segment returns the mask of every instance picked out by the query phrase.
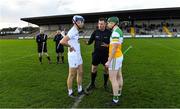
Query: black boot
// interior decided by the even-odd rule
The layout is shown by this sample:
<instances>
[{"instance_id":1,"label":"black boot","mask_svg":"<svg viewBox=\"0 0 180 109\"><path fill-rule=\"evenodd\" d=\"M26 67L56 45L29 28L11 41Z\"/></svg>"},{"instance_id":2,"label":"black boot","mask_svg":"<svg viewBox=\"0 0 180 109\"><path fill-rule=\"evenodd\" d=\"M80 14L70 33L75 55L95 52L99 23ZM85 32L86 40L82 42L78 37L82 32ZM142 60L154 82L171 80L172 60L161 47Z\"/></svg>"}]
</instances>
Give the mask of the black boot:
<instances>
[{"instance_id":1,"label":"black boot","mask_svg":"<svg viewBox=\"0 0 180 109\"><path fill-rule=\"evenodd\" d=\"M85 95L89 95L88 91L87 93L83 88L81 92L78 92L78 96Z\"/></svg>"},{"instance_id":2,"label":"black boot","mask_svg":"<svg viewBox=\"0 0 180 109\"><path fill-rule=\"evenodd\" d=\"M64 56L61 56L62 62L63 64L64 62Z\"/></svg>"},{"instance_id":3,"label":"black boot","mask_svg":"<svg viewBox=\"0 0 180 109\"><path fill-rule=\"evenodd\" d=\"M108 85L107 84L109 76L109 74L105 73L104 74L104 86L105 90L108 90Z\"/></svg>"},{"instance_id":4,"label":"black boot","mask_svg":"<svg viewBox=\"0 0 180 109\"><path fill-rule=\"evenodd\" d=\"M59 56L57 56L57 64L61 63L59 61Z\"/></svg>"},{"instance_id":5,"label":"black boot","mask_svg":"<svg viewBox=\"0 0 180 109\"><path fill-rule=\"evenodd\" d=\"M39 57L39 60L42 65L42 57Z\"/></svg>"},{"instance_id":6,"label":"black boot","mask_svg":"<svg viewBox=\"0 0 180 109\"><path fill-rule=\"evenodd\" d=\"M87 91L89 91L95 88L95 81L97 74L97 72L93 73L92 71L91 76L91 82L87 89Z\"/></svg>"},{"instance_id":7,"label":"black boot","mask_svg":"<svg viewBox=\"0 0 180 109\"><path fill-rule=\"evenodd\" d=\"M51 60L49 56L46 58L48 59L48 63L51 64Z\"/></svg>"}]
</instances>

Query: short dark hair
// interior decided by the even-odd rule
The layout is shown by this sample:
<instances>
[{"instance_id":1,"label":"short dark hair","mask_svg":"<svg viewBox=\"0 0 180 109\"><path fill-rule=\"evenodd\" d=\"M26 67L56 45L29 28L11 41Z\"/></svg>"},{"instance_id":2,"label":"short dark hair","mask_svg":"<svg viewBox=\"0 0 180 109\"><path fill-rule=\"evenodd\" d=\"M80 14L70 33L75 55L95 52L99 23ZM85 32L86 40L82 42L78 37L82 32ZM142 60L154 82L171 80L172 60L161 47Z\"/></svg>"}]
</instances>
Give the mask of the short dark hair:
<instances>
[{"instance_id":1,"label":"short dark hair","mask_svg":"<svg viewBox=\"0 0 180 109\"><path fill-rule=\"evenodd\" d=\"M98 19L100 20L97 21L102 21L107 22L106 18L102 18L104 17Z\"/></svg>"}]
</instances>

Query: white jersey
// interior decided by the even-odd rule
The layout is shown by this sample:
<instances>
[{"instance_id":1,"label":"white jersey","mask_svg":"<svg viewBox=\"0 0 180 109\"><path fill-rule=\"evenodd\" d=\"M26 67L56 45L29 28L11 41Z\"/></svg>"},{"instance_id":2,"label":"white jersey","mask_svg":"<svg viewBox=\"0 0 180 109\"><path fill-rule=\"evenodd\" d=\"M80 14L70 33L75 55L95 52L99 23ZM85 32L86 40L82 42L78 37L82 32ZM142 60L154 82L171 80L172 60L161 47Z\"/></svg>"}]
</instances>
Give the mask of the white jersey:
<instances>
[{"instance_id":1,"label":"white jersey","mask_svg":"<svg viewBox=\"0 0 180 109\"><path fill-rule=\"evenodd\" d=\"M80 52L80 45L78 39L79 41L79 32L75 26L74 26L68 31L67 35L70 39L68 42L68 43L72 48L73 46L76 52ZM68 51L69 53L69 50Z\"/></svg>"},{"instance_id":2,"label":"white jersey","mask_svg":"<svg viewBox=\"0 0 180 109\"><path fill-rule=\"evenodd\" d=\"M79 33L77 29L76 27L75 29L74 25L69 31L67 34L67 35L70 39L68 42L68 44L72 47L74 47L75 51L70 52L68 48L68 59L69 67L72 68L76 68L83 63L83 62L80 50L80 45L78 39L79 41Z\"/></svg>"}]
</instances>

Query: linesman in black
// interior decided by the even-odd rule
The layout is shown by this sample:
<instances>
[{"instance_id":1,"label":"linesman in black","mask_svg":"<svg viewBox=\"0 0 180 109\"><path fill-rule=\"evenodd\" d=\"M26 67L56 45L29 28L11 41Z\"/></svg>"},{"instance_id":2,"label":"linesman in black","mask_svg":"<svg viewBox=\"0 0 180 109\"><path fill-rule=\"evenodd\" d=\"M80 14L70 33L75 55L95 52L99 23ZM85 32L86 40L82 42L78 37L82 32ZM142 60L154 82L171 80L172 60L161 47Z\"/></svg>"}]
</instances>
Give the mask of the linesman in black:
<instances>
[{"instance_id":1,"label":"linesman in black","mask_svg":"<svg viewBox=\"0 0 180 109\"><path fill-rule=\"evenodd\" d=\"M48 60L48 63L51 64L51 60L50 57L47 52L47 36L42 29L39 34L36 36L37 48L39 56L39 60L42 65L42 58L43 54L45 54Z\"/></svg>"},{"instance_id":2,"label":"linesman in black","mask_svg":"<svg viewBox=\"0 0 180 109\"><path fill-rule=\"evenodd\" d=\"M63 56L64 50L64 46L63 45L59 43L62 39L64 37L61 35L65 33L61 33L65 31L62 31L58 30L57 33L54 38L55 45L56 49L55 47L56 51L57 57L57 64L64 63L64 54ZM60 62L60 58L61 56L61 60Z\"/></svg>"},{"instance_id":3,"label":"linesman in black","mask_svg":"<svg viewBox=\"0 0 180 109\"><path fill-rule=\"evenodd\" d=\"M92 44L94 41L94 50L92 54L92 63L91 78L91 82L88 87L87 90L88 91L89 91L95 88L95 81L97 74L97 69L99 64L102 64L104 67L104 86L105 90L108 90L107 84L109 76L108 74L108 70L105 66L105 64L108 59L109 47L111 32L110 30L106 29L106 19L104 18L100 18L98 21L98 27L92 34L90 38L86 43L88 45Z\"/></svg>"}]
</instances>

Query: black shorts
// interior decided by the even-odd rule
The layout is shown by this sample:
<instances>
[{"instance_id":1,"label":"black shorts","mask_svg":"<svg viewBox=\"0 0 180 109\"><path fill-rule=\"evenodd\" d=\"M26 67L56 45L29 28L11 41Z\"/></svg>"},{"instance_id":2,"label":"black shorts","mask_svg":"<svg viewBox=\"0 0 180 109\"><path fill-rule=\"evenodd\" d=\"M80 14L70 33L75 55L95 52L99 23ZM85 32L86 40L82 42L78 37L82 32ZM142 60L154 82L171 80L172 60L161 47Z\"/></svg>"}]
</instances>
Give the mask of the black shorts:
<instances>
[{"instance_id":1,"label":"black shorts","mask_svg":"<svg viewBox=\"0 0 180 109\"><path fill-rule=\"evenodd\" d=\"M64 48L61 44L58 48L56 46L56 53L64 53Z\"/></svg>"},{"instance_id":2,"label":"black shorts","mask_svg":"<svg viewBox=\"0 0 180 109\"><path fill-rule=\"evenodd\" d=\"M108 53L103 53L97 52L99 53L93 52L92 55L92 65L97 66L99 64L101 64L105 66L105 64L108 60Z\"/></svg>"},{"instance_id":3,"label":"black shorts","mask_svg":"<svg viewBox=\"0 0 180 109\"><path fill-rule=\"evenodd\" d=\"M42 53L42 44L38 44L38 53ZM47 45L45 43L44 47L43 52L47 52Z\"/></svg>"}]
</instances>

